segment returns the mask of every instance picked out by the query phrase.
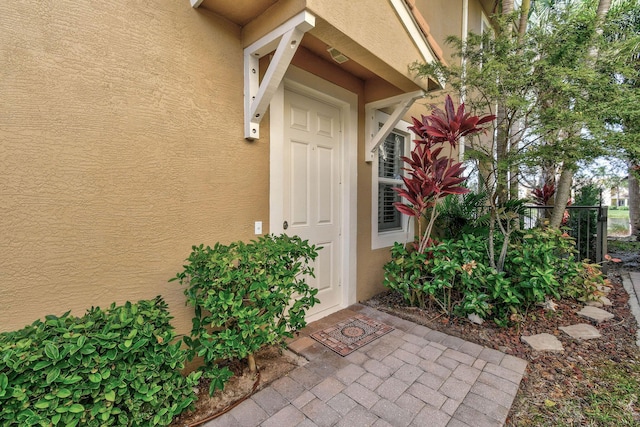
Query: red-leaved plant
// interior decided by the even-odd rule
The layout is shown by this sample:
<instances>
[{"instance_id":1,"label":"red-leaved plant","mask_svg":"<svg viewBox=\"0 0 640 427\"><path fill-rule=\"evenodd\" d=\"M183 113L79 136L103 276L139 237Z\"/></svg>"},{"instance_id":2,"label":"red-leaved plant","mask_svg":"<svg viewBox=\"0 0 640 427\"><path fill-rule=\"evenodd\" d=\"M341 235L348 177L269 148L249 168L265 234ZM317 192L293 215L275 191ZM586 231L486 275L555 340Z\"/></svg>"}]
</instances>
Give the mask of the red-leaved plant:
<instances>
[{"instance_id":1,"label":"red-leaved plant","mask_svg":"<svg viewBox=\"0 0 640 427\"><path fill-rule=\"evenodd\" d=\"M422 252L432 243L430 236L437 214L436 204L439 199L452 194L464 194L470 191L461 184L467 179L462 175L465 169L462 163L454 160L452 154L461 137L473 135L484 130L478 126L496 119L492 114L481 118L465 112L464 103L455 109L452 99L447 95L445 102L445 112L433 105L431 115L427 116L422 115L422 121L412 117L414 126L408 128L418 136L414 141L416 145L409 157L401 157L408 167L403 168L408 172L408 176L402 178L405 184L404 188L393 188L407 203L399 202L394 203L395 208L402 213L414 218L418 227L417 251ZM440 156L445 144L449 145L448 156ZM428 221L423 233L421 221L423 217Z\"/></svg>"}]
</instances>

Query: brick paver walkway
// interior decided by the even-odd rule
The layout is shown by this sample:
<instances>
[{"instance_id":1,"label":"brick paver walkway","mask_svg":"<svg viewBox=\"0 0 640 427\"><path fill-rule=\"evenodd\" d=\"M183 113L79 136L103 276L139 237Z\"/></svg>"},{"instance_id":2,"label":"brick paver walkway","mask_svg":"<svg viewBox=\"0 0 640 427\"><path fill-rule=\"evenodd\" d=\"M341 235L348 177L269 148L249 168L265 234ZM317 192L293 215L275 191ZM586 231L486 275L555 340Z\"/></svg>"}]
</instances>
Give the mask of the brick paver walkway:
<instances>
[{"instance_id":1,"label":"brick paver walkway","mask_svg":"<svg viewBox=\"0 0 640 427\"><path fill-rule=\"evenodd\" d=\"M277 380L248 399L228 413L206 424L207 427L261 426L276 427L301 426L421 426L478 427L503 425L516 394L527 365L526 361L480 345L447 335L362 305L355 305L308 326L290 346L292 350L304 356L309 362ZM394 331L345 357L341 357L310 338L309 334L357 314L361 313L394 327Z\"/></svg>"}]
</instances>

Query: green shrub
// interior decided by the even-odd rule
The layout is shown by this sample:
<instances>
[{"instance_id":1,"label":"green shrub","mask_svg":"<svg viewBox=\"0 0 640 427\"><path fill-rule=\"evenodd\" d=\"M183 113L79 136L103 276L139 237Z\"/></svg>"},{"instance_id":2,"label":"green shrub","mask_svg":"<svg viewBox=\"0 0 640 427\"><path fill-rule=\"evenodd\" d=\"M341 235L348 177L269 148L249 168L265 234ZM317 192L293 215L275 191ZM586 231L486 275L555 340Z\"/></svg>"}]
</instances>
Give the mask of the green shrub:
<instances>
[{"instance_id":1,"label":"green shrub","mask_svg":"<svg viewBox=\"0 0 640 427\"><path fill-rule=\"evenodd\" d=\"M463 316L475 314L483 318L492 317L497 324L504 325L519 318L519 314L535 304L544 302L548 298L558 298L566 296L584 300L597 298L597 286L605 282L597 266L575 261L576 250L573 239L561 231L549 229L515 231L508 249L504 272L498 272L489 266L486 237L465 235L455 240L446 240L435 246L429 247L423 255L396 243L391 251L392 260L384 266L384 285L400 294L409 305L423 307L434 304L445 314Z\"/></svg>"},{"instance_id":2,"label":"green shrub","mask_svg":"<svg viewBox=\"0 0 640 427\"><path fill-rule=\"evenodd\" d=\"M309 265L317 256L316 248L297 237L267 235L251 243L235 242L227 246L218 243L213 247L194 246L183 270L174 279L187 286L184 292L187 297L187 303L195 307L191 336L183 338L189 349L189 357L200 356L205 360L205 376L211 378L210 393L222 388L232 374L226 366L219 367L218 363L225 360L248 358L251 371L255 370L254 353L267 345L284 343L285 338L293 336L293 332L306 325L305 316L306 310L317 303L317 290L306 283L306 276L313 276L313 270Z\"/></svg>"},{"instance_id":3,"label":"green shrub","mask_svg":"<svg viewBox=\"0 0 640 427\"><path fill-rule=\"evenodd\" d=\"M0 334L0 424L4 426L55 425L65 426L152 425L168 425L174 417L190 406L195 399L192 389L200 375L195 373L185 378L180 374L186 355L179 342L172 344L175 334L169 322L170 318L165 301L159 298L116 307L114 303L106 310L92 308L81 318L65 314L60 317L49 315L44 322L38 320L21 330Z\"/></svg>"}]
</instances>

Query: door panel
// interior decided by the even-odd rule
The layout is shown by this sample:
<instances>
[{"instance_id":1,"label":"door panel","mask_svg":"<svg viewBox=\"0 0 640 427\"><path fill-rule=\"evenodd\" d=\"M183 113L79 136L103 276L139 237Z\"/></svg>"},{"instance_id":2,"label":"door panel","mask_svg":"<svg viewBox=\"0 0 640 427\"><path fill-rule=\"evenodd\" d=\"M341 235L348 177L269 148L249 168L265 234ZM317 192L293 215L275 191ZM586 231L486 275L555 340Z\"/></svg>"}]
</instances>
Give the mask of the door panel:
<instances>
[{"instance_id":1,"label":"door panel","mask_svg":"<svg viewBox=\"0 0 640 427\"><path fill-rule=\"evenodd\" d=\"M313 314L336 306L342 303L342 295L340 283L341 241L340 200L341 200L340 169L341 136L340 129L340 111L337 107L285 89L284 104L285 115L284 146L284 204L283 208L284 218L290 225L286 233L292 235L297 235L315 245L322 246L314 266L315 278L309 278L307 283L319 289L318 298L322 302L308 313Z\"/></svg>"}]
</instances>

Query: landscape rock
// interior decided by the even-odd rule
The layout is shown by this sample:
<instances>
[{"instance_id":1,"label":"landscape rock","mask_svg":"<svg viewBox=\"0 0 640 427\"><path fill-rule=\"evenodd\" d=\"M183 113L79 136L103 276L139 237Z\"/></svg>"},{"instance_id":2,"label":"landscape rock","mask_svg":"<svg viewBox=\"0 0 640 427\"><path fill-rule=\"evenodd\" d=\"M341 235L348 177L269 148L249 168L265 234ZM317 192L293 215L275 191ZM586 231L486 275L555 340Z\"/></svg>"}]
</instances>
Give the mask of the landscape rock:
<instances>
[{"instance_id":1,"label":"landscape rock","mask_svg":"<svg viewBox=\"0 0 640 427\"><path fill-rule=\"evenodd\" d=\"M615 317L613 314L599 308L588 306L586 306L576 314L585 317L594 321L597 323L601 323L607 320L609 320Z\"/></svg>"},{"instance_id":2,"label":"landscape rock","mask_svg":"<svg viewBox=\"0 0 640 427\"><path fill-rule=\"evenodd\" d=\"M564 352L564 349L561 342L554 336L550 334L546 333L543 333L530 336L522 336L521 340L531 346L534 350L539 351Z\"/></svg>"},{"instance_id":3,"label":"landscape rock","mask_svg":"<svg viewBox=\"0 0 640 427\"><path fill-rule=\"evenodd\" d=\"M559 327L559 329L576 339L584 339L582 340L597 338L601 337L599 330L591 325L585 324L577 324L563 327Z\"/></svg>"}]
</instances>

